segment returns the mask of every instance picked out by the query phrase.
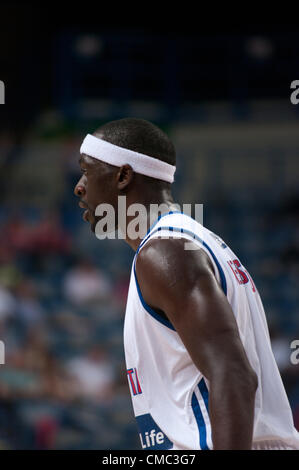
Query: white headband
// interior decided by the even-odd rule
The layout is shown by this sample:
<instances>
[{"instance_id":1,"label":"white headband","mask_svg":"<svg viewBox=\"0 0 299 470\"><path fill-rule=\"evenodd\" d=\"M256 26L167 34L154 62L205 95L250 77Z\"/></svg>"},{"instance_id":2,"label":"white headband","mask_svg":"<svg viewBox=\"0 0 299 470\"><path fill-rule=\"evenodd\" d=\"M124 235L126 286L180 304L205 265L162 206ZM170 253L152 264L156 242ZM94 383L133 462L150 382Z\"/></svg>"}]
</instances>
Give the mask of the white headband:
<instances>
[{"instance_id":1,"label":"white headband","mask_svg":"<svg viewBox=\"0 0 299 470\"><path fill-rule=\"evenodd\" d=\"M121 166L125 164L130 164L132 168L135 172L171 183L174 181L174 175L176 167L160 160L134 151L117 146L95 136L88 134L81 145L80 152L97 159L115 166Z\"/></svg>"}]
</instances>

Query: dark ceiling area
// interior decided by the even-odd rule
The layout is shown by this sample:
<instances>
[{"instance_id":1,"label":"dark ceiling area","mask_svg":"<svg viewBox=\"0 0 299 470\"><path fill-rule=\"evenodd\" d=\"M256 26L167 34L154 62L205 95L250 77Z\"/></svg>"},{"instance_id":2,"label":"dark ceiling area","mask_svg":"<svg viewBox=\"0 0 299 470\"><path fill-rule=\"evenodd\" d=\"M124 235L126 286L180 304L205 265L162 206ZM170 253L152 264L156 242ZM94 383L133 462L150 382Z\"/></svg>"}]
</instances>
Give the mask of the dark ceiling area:
<instances>
[{"instance_id":1,"label":"dark ceiling area","mask_svg":"<svg viewBox=\"0 0 299 470\"><path fill-rule=\"evenodd\" d=\"M1 109L1 124L25 126L45 108L71 109L72 103L84 100L113 100L123 102L135 100L154 101L173 109L183 103L198 103L211 100L227 100L238 102L254 99L269 99L284 98L289 95L290 83L299 77L299 29L296 25L262 24L213 24L201 22L181 23L149 22L143 26L126 21L119 21L97 11L83 14L81 9L58 9L57 3L54 7L22 3L18 4L5 4L1 5L2 21L0 32L1 49L0 56L0 79L6 84L6 110Z\"/></svg>"}]
</instances>

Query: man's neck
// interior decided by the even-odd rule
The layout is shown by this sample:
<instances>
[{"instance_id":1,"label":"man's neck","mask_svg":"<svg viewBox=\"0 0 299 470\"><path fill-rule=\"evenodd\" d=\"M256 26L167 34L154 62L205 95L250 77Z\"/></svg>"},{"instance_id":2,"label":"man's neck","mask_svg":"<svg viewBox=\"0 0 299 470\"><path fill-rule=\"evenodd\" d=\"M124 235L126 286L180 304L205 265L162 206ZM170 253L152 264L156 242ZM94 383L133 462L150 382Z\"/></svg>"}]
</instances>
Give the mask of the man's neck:
<instances>
[{"instance_id":1,"label":"man's neck","mask_svg":"<svg viewBox=\"0 0 299 470\"><path fill-rule=\"evenodd\" d=\"M141 198L132 198L128 199L127 204L126 229L125 236L125 240L131 247L135 251L137 251L139 245L153 223L155 223L159 215L166 213L172 210L177 210L177 206L174 201L170 191L164 190L158 193L160 194L150 195L145 195ZM139 213L137 208L135 215L128 215L128 208L133 204L138 204L142 205L142 209ZM133 221L138 217L138 225L137 220Z\"/></svg>"}]
</instances>

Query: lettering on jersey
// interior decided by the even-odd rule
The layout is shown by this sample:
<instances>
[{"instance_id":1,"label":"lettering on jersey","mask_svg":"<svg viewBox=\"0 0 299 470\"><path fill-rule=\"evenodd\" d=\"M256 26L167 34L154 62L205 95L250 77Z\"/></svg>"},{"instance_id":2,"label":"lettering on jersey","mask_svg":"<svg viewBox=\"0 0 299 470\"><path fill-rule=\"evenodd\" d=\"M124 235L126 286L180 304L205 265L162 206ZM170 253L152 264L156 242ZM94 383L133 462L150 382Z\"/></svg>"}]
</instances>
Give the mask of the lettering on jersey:
<instances>
[{"instance_id":1,"label":"lettering on jersey","mask_svg":"<svg viewBox=\"0 0 299 470\"><path fill-rule=\"evenodd\" d=\"M142 393L142 390L140 385L136 368L130 368L132 369L127 369L127 372L129 383L132 393L134 396Z\"/></svg>"},{"instance_id":2,"label":"lettering on jersey","mask_svg":"<svg viewBox=\"0 0 299 470\"><path fill-rule=\"evenodd\" d=\"M150 414L145 414L136 417L137 424L139 429L139 434L142 448L147 450L151 449L156 450L165 450L173 448L173 444L168 438L162 431L154 420Z\"/></svg>"},{"instance_id":3,"label":"lettering on jersey","mask_svg":"<svg viewBox=\"0 0 299 470\"><path fill-rule=\"evenodd\" d=\"M228 263L237 281L240 285L244 285L248 283L250 281L252 288L253 292L256 292L256 288L254 283L251 277L246 269L241 264L239 260L237 259L233 259L235 260L229 260Z\"/></svg>"},{"instance_id":4,"label":"lettering on jersey","mask_svg":"<svg viewBox=\"0 0 299 470\"><path fill-rule=\"evenodd\" d=\"M217 235L210 231L210 234L221 247L222 248L227 248L227 246L223 240Z\"/></svg>"}]
</instances>

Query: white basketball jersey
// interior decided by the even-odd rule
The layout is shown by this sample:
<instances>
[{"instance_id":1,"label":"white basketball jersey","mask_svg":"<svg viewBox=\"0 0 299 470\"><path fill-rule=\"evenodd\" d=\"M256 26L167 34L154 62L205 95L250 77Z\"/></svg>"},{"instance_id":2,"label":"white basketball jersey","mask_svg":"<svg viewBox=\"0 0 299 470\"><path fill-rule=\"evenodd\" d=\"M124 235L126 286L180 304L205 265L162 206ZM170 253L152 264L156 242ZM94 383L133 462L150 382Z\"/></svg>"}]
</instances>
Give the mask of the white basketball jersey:
<instances>
[{"instance_id":1,"label":"white basketball jersey","mask_svg":"<svg viewBox=\"0 0 299 470\"><path fill-rule=\"evenodd\" d=\"M214 267L217 279L227 297L236 319L240 336L250 363L258 378L258 388L256 392L253 443L253 448L299 448L299 434L294 427L291 409L272 351L264 309L258 292L249 274L235 254L231 250L220 238L187 215L177 212L171 212L161 216L151 228L139 246L133 261L127 303L124 330L124 344L128 378L142 449L167 449L180 450L212 449L211 428L209 416L209 383L192 361L188 352L172 324L150 307L143 299L136 276L135 263L139 252L148 241L155 237L177 237L186 239L185 249L190 249L190 241L202 248L208 254Z\"/></svg>"}]
</instances>

